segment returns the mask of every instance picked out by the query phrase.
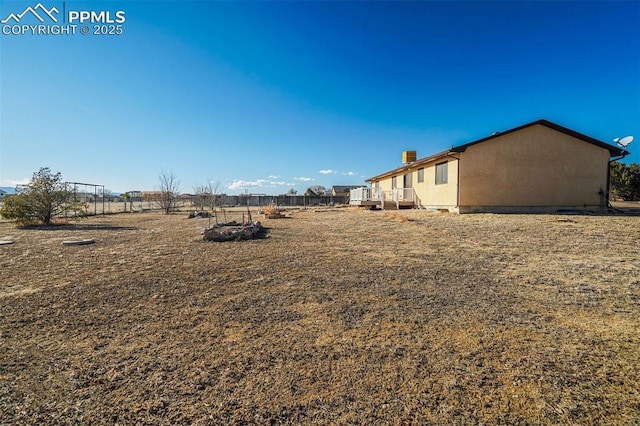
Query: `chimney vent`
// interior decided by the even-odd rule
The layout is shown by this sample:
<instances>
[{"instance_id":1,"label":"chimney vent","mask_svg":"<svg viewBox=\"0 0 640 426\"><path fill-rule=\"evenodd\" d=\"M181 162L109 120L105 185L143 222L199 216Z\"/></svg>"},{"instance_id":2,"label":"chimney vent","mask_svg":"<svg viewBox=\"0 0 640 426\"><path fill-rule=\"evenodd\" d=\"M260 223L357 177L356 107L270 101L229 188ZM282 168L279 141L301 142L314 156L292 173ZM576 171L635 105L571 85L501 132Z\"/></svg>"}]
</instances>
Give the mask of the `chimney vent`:
<instances>
[{"instance_id":1,"label":"chimney vent","mask_svg":"<svg viewBox=\"0 0 640 426\"><path fill-rule=\"evenodd\" d=\"M404 151L402 154L402 163L405 164L407 164L416 161L416 151Z\"/></svg>"}]
</instances>

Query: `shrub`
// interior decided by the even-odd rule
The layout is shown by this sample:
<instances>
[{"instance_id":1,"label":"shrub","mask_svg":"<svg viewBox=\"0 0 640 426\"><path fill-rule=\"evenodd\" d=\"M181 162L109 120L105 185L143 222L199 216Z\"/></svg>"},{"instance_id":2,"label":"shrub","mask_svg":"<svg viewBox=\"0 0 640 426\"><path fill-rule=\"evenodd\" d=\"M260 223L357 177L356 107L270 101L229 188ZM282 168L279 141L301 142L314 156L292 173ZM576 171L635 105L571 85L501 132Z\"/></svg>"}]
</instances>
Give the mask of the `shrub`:
<instances>
[{"instance_id":1,"label":"shrub","mask_svg":"<svg viewBox=\"0 0 640 426\"><path fill-rule=\"evenodd\" d=\"M68 184L62 181L61 173L52 174L49 168L41 168L33 176L30 182L23 187L18 189L16 194L4 198L0 210L0 215L8 219L12 219L22 224L28 224L41 223L47 225L51 223L52 219L66 212L82 213L82 206L73 202L73 193L68 189Z\"/></svg>"}]
</instances>

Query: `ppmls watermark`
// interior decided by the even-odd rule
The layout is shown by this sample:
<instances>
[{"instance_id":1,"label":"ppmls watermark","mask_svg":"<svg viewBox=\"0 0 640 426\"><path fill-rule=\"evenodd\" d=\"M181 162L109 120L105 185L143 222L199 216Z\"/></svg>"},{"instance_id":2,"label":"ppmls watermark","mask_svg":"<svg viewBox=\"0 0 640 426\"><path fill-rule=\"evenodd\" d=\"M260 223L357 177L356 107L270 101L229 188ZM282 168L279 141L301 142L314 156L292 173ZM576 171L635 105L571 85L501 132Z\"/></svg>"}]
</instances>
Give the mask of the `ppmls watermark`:
<instances>
[{"instance_id":1,"label":"ppmls watermark","mask_svg":"<svg viewBox=\"0 0 640 426\"><path fill-rule=\"evenodd\" d=\"M64 1L47 9L42 3L38 3L34 6L29 5L21 11L13 11L0 21L2 25L1 31L3 36L46 35L113 35L122 35L124 31L124 25L126 21L126 12L122 10L78 10L66 8L68 2Z\"/></svg>"}]
</instances>

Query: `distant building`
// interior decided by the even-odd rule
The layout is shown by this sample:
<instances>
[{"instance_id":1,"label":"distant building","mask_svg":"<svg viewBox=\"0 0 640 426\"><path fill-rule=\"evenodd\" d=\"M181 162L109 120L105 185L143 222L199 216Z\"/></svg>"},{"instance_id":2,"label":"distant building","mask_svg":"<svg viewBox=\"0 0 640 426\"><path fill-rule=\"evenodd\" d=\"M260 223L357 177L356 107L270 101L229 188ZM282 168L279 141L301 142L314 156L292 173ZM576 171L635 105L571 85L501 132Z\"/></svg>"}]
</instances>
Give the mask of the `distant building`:
<instances>
[{"instance_id":1,"label":"distant building","mask_svg":"<svg viewBox=\"0 0 640 426\"><path fill-rule=\"evenodd\" d=\"M142 201L143 199L143 192L138 190L134 190L132 191L128 191L123 194L120 195L121 198L128 201Z\"/></svg>"},{"instance_id":2,"label":"distant building","mask_svg":"<svg viewBox=\"0 0 640 426\"><path fill-rule=\"evenodd\" d=\"M464 213L479 212L555 212L563 210L580 210L603 211L607 206L609 162L629 154L625 150L545 120L540 120L503 132L496 132L489 136L417 160L413 151L403 156L404 165L368 179L372 187L352 190L350 204L386 208L415 207Z\"/></svg>"},{"instance_id":3,"label":"distant building","mask_svg":"<svg viewBox=\"0 0 640 426\"><path fill-rule=\"evenodd\" d=\"M336 197L348 197L350 193L351 190L354 189L364 187L364 185L334 185L331 190L331 194L329 195Z\"/></svg>"}]
</instances>

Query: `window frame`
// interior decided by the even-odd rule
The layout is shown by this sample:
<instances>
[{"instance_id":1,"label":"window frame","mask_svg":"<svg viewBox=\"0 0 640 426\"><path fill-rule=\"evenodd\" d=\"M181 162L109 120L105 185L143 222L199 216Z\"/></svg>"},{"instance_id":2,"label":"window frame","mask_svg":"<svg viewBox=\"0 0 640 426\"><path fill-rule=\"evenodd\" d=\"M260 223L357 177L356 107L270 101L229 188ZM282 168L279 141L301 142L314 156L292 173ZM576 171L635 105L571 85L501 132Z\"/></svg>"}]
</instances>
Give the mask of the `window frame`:
<instances>
[{"instance_id":1,"label":"window frame","mask_svg":"<svg viewBox=\"0 0 640 426\"><path fill-rule=\"evenodd\" d=\"M413 172L408 172L403 175L403 188L412 188L413 186Z\"/></svg>"},{"instance_id":2,"label":"window frame","mask_svg":"<svg viewBox=\"0 0 640 426\"><path fill-rule=\"evenodd\" d=\"M440 185L447 184L448 182L448 161L444 161L446 162L437 163L435 166L435 185Z\"/></svg>"}]
</instances>

